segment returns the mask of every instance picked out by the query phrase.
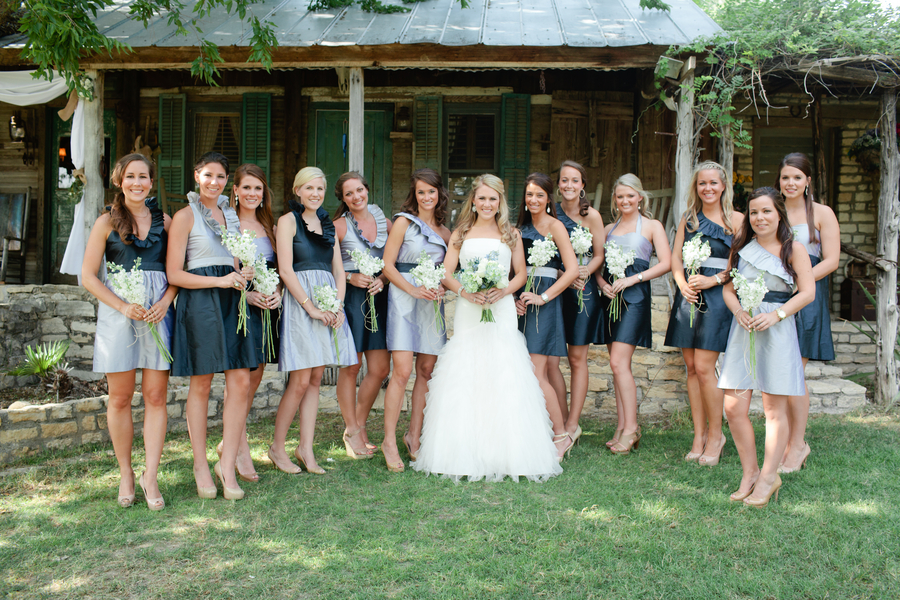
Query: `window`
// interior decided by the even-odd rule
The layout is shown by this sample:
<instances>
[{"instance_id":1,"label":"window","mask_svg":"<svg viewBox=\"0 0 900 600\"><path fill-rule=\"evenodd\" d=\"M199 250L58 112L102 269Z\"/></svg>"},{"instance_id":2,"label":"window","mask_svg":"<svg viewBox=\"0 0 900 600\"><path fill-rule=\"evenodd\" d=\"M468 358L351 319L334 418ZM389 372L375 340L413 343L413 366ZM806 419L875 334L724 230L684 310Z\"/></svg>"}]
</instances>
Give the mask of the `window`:
<instances>
[{"instance_id":1,"label":"window","mask_svg":"<svg viewBox=\"0 0 900 600\"><path fill-rule=\"evenodd\" d=\"M495 104L444 104L444 131L443 140L445 140L443 170L452 201L461 202L468 193L471 181L475 176L485 173L498 173L499 169L500 107Z\"/></svg>"}]
</instances>

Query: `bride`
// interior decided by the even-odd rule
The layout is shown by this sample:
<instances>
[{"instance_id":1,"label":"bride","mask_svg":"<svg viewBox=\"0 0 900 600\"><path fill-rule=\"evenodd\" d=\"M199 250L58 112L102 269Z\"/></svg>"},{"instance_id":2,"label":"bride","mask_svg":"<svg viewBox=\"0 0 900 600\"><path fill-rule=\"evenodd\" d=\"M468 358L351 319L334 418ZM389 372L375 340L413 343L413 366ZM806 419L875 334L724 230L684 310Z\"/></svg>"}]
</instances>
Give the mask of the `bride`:
<instances>
[{"instance_id":1,"label":"bride","mask_svg":"<svg viewBox=\"0 0 900 600\"><path fill-rule=\"evenodd\" d=\"M429 387L420 450L412 466L415 470L439 474L457 481L466 476L470 480L502 481L506 476L542 481L561 473L559 450L553 443L551 424L523 337L517 328L517 317L512 294L525 283L526 264L520 233L509 224L507 204L502 180L487 173L476 178L461 212L459 224L452 236L444 263L447 275L442 283L460 296L456 306L453 336L440 352ZM497 251L501 266L507 273L511 262L515 276L505 288L468 293L452 275L458 266L465 267L470 260L486 256ZM496 322L481 323L482 309L489 304Z\"/></svg>"}]
</instances>

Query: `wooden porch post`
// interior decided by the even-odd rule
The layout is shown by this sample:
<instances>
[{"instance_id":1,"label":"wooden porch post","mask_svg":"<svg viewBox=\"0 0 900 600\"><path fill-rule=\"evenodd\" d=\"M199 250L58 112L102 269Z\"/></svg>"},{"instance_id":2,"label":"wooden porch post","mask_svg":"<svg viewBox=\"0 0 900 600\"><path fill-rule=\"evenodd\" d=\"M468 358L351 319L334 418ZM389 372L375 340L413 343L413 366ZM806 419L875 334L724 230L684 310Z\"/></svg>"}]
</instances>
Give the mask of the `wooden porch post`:
<instances>
[{"instance_id":1,"label":"wooden porch post","mask_svg":"<svg viewBox=\"0 0 900 600\"><path fill-rule=\"evenodd\" d=\"M898 257L898 233L900 225L900 158L895 141L897 100L897 89L887 89L883 92L879 125L881 136L881 190L879 200L877 246L876 255L890 261L896 261ZM893 267L886 270L879 270L876 275L876 326L877 332L876 357L876 402L882 405L890 404L898 394L897 363L894 354L898 328L897 285L897 267Z\"/></svg>"},{"instance_id":2,"label":"wooden porch post","mask_svg":"<svg viewBox=\"0 0 900 600\"><path fill-rule=\"evenodd\" d=\"M724 168L726 181L722 182L727 186L733 186L734 141L730 125L726 124L720 128L720 132L721 140L719 146L719 163Z\"/></svg>"},{"instance_id":3,"label":"wooden porch post","mask_svg":"<svg viewBox=\"0 0 900 600\"><path fill-rule=\"evenodd\" d=\"M104 72L95 70L87 70L86 74L94 82L93 100L88 101L81 99L84 103L84 156L85 160L84 169L86 182L84 188L84 212L85 244L89 238L90 231L104 204L104 190L100 163L104 148L103 114Z\"/></svg>"},{"instance_id":4,"label":"wooden porch post","mask_svg":"<svg viewBox=\"0 0 900 600\"><path fill-rule=\"evenodd\" d=\"M696 58L691 56L682 68L680 82L681 92L677 107L675 174L675 194L673 210L674 221L677 225L686 209L690 182L692 174L695 138L693 109L694 105L694 71L696 64Z\"/></svg>"},{"instance_id":5,"label":"wooden porch post","mask_svg":"<svg viewBox=\"0 0 900 600\"><path fill-rule=\"evenodd\" d=\"M348 139L348 165L350 171L356 171L364 175L364 77L362 68L351 68L349 78L349 116Z\"/></svg>"}]
</instances>

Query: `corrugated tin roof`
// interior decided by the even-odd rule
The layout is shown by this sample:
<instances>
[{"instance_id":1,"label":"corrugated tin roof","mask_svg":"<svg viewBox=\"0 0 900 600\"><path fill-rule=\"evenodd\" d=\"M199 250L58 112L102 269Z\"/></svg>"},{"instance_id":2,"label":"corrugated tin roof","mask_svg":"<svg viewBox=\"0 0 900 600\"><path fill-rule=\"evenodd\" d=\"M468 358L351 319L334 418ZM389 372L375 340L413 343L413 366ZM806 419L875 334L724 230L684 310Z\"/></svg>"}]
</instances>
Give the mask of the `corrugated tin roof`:
<instances>
[{"instance_id":1,"label":"corrugated tin roof","mask_svg":"<svg viewBox=\"0 0 900 600\"><path fill-rule=\"evenodd\" d=\"M600 47L685 44L700 35L714 34L721 29L691 0L668 0L672 11L641 10L638 0L471 0L469 8L463 9L457 0L422 0L406 13L381 14L364 12L358 5L339 9L308 11L308 0L262 0L253 7L253 13L273 23L281 46L339 46L431 43L446 46L463 46ZM196 46L195 39L175 35L175 28L168 25L168 14L160 14L145 27L127 15L133 0L116 0L111 7L99 13L95 21L102 32L135 48ZM249 45L252 30L236 16L218 11L197 23L207 39L220 47ZM23 36L0 37L0 49L22 46ZM400 0L384 0L385 4L411 7ZM195 2L188 0L183 15L189 15Z\"/></svg>"}]
</instances>

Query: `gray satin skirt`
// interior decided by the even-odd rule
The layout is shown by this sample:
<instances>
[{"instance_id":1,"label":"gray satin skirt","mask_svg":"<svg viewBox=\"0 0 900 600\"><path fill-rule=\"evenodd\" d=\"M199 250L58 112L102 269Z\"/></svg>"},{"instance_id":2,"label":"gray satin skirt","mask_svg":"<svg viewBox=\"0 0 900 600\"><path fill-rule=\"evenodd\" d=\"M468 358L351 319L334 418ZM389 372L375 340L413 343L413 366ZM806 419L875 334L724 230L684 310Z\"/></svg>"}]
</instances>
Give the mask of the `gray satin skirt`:
<instances>
[{"instance_id":1,"label":"gray satin skirt","mask_svg":"<svg viewBox=\"0 0 900 600\"><path fill-rule=\"evenodd\" d=\"M409 351L426 354L437 355L447 341L446 327L438 334L436 330L433 301L417 299L391 284L388 291L387 348L391 351ZM415 285L411 275L403 272L403 277ZM444 308L442 304L440 309L443 316Z\"/></svg>"}]
</instances>

